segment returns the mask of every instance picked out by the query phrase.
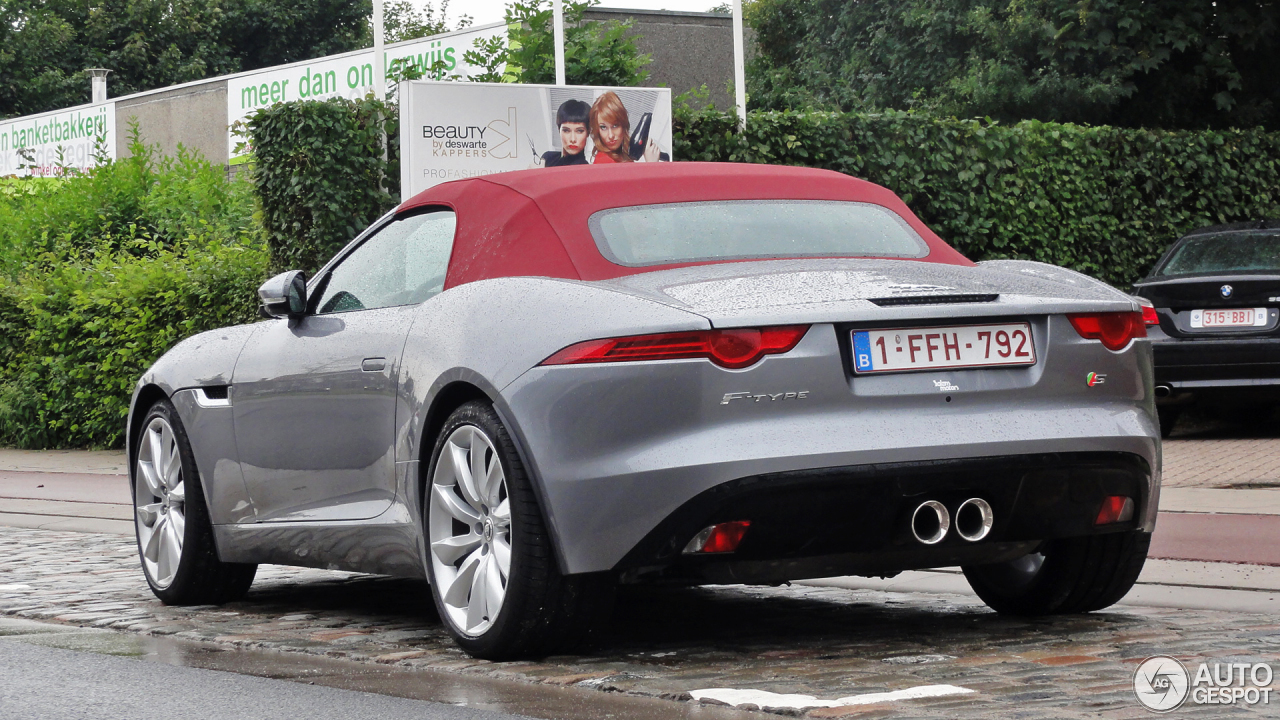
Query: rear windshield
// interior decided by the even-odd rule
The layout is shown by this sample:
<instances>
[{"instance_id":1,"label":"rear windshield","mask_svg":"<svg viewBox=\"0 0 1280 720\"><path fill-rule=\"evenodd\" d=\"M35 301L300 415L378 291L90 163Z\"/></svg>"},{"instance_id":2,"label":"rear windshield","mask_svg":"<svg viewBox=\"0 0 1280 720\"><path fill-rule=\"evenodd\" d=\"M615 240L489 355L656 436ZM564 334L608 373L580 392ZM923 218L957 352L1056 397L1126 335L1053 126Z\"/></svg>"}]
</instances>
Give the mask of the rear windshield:
<instances>
[{"instance_id":1,"label":"rear windshield","mask_svg":"<svg viewBox=\"0 0 1280 720\"><path fill-rule=\"evenodd\" d=\"M1215 233L1186 240L1178 247L1159 271L1159 275L1181 275L1249 271L1280 271L1280 231L1248 231Z\"/></svg>"},{"instance_id":2,"label":"rear windshield","mask_svg":"<svg viewBox=\"0 0 1280 720\"><path fill-rule=\"evenodd\" d=\"M700 202L638 206L600 211L590 217L590 229L604 257L623 266L642 266L725 259L786 258L814 256L921 258L930 251L921 237L899 215L879 205L854 202L826 201L757 200Z\"/></svg>"}]
</instances>

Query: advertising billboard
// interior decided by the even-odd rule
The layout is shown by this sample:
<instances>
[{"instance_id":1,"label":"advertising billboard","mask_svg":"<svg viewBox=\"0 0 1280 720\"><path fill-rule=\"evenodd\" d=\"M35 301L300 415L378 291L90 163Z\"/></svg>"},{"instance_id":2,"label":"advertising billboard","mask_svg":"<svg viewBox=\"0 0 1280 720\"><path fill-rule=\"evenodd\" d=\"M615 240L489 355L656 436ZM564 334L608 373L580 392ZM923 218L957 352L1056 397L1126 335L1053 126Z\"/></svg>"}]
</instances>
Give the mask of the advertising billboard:
<instances>
[{"instance_id":1,"label":"advertising billboard","mask_svg":"<svg viewBox=\"0 0 1280 720\"><path fill-rule=\"evenodd\" d=\"M106 157L116 157L115 102L108 102L35 115L0 122L0 176L13 175L53 176L63 173L65 169L86 170L94 165L95 145L100 138L103 142L101 149Z\"/></svg>"},{"instance_id":2,"label":"advertising billboard","mask_svg":"<svg viewBox=\"0 0 1280 720\"><path fill-rule=\"evenodd\" d=\"M590 164L671 161L672 134L670 88L605 87L411 81L399 85L402 197L406 199L440 182L513 170Z\"/></svg>"},{"instance_id":3,"label":"advertising billboard","mask_svg":"<svg viewBox=\"0 0 1280 720\"><path fill-rule=\"evenodd\" d=\"M373 49L367 49L232 76L227 79L227 123L230 128L257 110L279 102L302 100L322 100L334 97L359 98L373 91ZM506 38L507 25L498 23L389 45L385 48L385 66L389 73L404 65L410 65L427 70L439 61L449 75L463 79L469 78L476 69L469 66L464 57L477 40L484 41L495 37ZM237 164L248 154L247 147L237 154L237 148L245 139L228 132L228 155L230 164Z\"/></svg>"}]
</instances>

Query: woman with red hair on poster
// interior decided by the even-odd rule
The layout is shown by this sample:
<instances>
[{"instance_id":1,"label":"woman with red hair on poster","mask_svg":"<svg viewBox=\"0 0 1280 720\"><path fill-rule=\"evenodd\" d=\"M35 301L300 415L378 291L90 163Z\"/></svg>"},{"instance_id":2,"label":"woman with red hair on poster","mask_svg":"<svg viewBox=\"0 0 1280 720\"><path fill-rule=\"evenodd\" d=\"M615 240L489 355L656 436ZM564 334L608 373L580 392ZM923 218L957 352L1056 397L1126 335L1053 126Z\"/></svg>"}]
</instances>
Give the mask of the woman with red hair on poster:
<instances>
[{"instance_id":1,"label":"woman with red hair on poster","mask_svg":"<svg viewBox=\"0 0 1280 720\"><path fill-rule=\"evenodd\" d=\"M591 138L593 142L593 163L654 162L670 162L669 154L662 152L658 144L649 134L653 113L643 113L635 136L631 136L631 126L628 112L618 95L612 91L607 91L598 96L591 107L589 118Z\"/></svg>"},{"instance_id":2,"label":"woman with red hair on poster","mask_svg":"<svg viewBox=\"0 0 1280 720\"><path fill-rule=\"evenodd\" d=\"M590 111L590 131L594 146L593 163L633 162L629 149L630 129L630 120L626 109L617 94L611 91L606 91L595 100Z\"/></svg>"}]
</instances>

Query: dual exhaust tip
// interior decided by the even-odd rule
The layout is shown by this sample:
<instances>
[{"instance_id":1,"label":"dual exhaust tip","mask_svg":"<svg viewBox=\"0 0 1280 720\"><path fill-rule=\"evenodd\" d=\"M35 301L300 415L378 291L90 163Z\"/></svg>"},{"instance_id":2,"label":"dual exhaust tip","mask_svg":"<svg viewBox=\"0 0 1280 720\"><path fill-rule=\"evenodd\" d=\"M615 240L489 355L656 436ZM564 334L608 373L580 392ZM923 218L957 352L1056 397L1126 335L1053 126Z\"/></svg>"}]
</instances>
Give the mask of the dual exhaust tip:
<instances>
[{"instance_id":1,"label":"dual exhaust tip","mask_svg":"<svg viewBox=\"0 0 1280 720\"><path fill-rule=\"evenodd\" d=\"M920 504L912 514L910 526L912 534L918 542L927 545L934 545L945 539L953 526L952 516L945 505L935 500L929 500ZM992 528L994 518L992 508L988 502L980 498L971 498L961 503L957 508L954 517L955 532L963 539L970 542L976 542L986 538Z\"/></svg>"}]
</instances>

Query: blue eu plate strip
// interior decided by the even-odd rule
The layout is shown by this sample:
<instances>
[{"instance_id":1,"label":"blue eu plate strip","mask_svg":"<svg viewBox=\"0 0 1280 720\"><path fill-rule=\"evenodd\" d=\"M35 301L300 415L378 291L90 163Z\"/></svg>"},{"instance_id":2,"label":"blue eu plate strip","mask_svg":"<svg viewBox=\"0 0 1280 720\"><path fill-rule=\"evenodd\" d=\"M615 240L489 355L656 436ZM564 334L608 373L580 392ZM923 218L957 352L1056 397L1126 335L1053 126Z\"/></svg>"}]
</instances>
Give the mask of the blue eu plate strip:
<instances>
[{"instance_id":1,"label":"blue eu plate strip","mask_svg":"<svg viewBox=\"0 0 1280 720\"><path fill-rule=\"evenodd\" d=\"M856 372L867 372L873 370L869 333L867 332L854 332L853 337L854 361L854 367Z\"/></svg>"}]
</instances>

